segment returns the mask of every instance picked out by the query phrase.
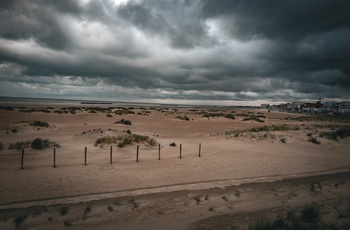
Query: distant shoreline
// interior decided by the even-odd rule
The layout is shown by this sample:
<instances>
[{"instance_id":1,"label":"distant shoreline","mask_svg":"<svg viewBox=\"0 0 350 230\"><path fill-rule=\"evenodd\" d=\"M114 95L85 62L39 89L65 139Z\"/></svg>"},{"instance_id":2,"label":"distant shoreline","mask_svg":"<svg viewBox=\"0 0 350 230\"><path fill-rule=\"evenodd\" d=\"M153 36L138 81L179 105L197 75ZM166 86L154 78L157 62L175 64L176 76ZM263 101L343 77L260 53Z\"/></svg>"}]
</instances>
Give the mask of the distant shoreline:
<instances>
[{"instance_id":1,"label":"distant shoreline","mask_svg":"<svg viewBox=\"0 0 350 230\"><path fill-rule=\"evenodd\" d=\"M56 105L67 106L90 105L113 105L123 107L133 107L131 106L140 107L161 107L192 108L248 108L252 109L261 108L258 106L238 106L216 105L206 105L184 104L172 104L147 102L115 101L91 100L71 99L64 99L42 98L37 98L15 97L10 97L0 96L0 105L23 106L33 105L40 106L46 106L56 104Z\"/></svg>"}]
</instances>

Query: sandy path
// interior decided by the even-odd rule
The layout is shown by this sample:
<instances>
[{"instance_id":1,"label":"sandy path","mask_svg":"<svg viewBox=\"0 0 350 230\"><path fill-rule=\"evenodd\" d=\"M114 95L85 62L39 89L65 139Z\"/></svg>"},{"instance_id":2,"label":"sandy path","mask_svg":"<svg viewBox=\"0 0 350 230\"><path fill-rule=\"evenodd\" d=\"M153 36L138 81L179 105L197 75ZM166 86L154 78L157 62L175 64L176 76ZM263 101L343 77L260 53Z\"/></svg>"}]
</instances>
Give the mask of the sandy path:
<instances>
[{"instance_id":1,"label":"sandy path","mask_svg":"<svg viewBox=\"0 0 350 230\"><path fill-rule=\"evenodd\" d=\"M215 188L195 190L181 190L170 192L161 192L117 197L100 200L66 205L34 206L29 208L11 209L2 210L0 217L0 228L5 229L10 229L16 224L11 221L21 216L25 217L16 227L31 229L63 229L69 226L70 229L194 229L247 229L247 225L269 218L276 218L291 210L295 210L307 204L315 204L321 209L323 220L330 220L334 223L350 221L350 214L347 210L350 206L349 194L350 190L350 172L294 178L270 182L246 183L239 185L228 186L224 189L220 188ZM319 185L316 190L311 189L314 184ZM345 217L339 218L339 214Z\"/></svg>"}]
</instances>

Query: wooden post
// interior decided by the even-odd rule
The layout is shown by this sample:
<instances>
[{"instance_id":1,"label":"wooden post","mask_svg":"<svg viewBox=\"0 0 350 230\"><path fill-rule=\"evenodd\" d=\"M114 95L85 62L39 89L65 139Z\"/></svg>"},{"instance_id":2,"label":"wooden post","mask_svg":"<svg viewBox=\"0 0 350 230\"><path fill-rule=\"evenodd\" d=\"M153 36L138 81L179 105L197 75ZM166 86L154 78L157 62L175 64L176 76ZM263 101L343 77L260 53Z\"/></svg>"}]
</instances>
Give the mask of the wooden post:
<instances>
[{"instance_id":1,"label":"wooden post","mask_svg":"<svg viewBox=\"0 0 350 230\"><path fill-rule=\"evenodd\" d=\"M21 169L23 169L24 157L24 149L22 149L21 156Z\"/></svg>"},{"instance_id":2,"label":"wooden post","mask_svg":"<svg viewBox=\"0 0 350 230\"><path fill-rule=\"evenodd\" d=\"M180 159L182 159L182 144L180 144Z\"/></svg>"},{"instance_id":3,"label":"wooden post","mask_svg":"<svg viewBox=\"0 0 350 230\"><path fill-rule=\"evenodd\" d=\"M201 157L201 143L199 143L199 155L197 156Z\"/></svg>"},{"instance_id":4,"label":"wooden post","mask_svg":"<svg viewBox=\"0 0 350 230\"><path fill-rule=\"evenodd\" d=\"M56 165L56 149L54 146L53 153L53 166L55 169Z\"/></svg>"},{"instance_id":5,"label":"wooden post","mask_svg":"<svg viewBox=\"0 0 350 230\"><path fill-rule=\"evenodd\" d=\"M158 156L158 160L160 160L160 153L161 147L159 143Z\"/></svg>"},{"instance_id":6,"label":"wooden post","mask_svg":"<svg viewBox=\"0 0 350 230\"><path fill-rule=\"evenodd\" d=\"M136 162L138 162L139 154L139 145L137 145L137 151L136 158Z\"/></svg>"},{"instance_id":7,"label":"wooden post","mask_svg":"<svg viewBox=\"0 0 350 230\"><path fill-rule=\"evenodd\" d=\"M110 164L112 164L112 146L110 146Z\"/></svg>"},{"instance_id":8,"label":"wooden post","mask_svg":"<svg viewBox=\"0 0 350 230\"><path fill-rule=\"evenodd\" d=\"M84 160L84 165L87 165L87 147L85 147L85 153L84 157L85 155Z\"/></svg>"}]
</instances>

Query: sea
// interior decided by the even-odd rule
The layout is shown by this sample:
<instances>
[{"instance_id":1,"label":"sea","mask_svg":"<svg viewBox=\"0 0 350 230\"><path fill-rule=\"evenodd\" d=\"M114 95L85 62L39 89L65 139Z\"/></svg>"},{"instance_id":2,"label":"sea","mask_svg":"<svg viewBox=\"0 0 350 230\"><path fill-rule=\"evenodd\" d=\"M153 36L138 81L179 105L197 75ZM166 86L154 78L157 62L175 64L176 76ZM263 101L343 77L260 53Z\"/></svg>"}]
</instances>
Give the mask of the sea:
<instances>
[{"instance_id":1,"label":"sea","mask_svg":"<svg viewBox=\"0 0 350 230\"><path fill-rule=\"evenodd\" d=\"M0 97L0 106L6 106L25 107L57 106L61 107L86 106L111 107L174 107L183 108L204 107L208 107L206 106L191 105L165 104L154 103L134 102L107 101L91 100L77 100L63 99L41 98L36 98L14 97ZM208 106L211 107L213 106Z\"/></svg>"}]
</instances>

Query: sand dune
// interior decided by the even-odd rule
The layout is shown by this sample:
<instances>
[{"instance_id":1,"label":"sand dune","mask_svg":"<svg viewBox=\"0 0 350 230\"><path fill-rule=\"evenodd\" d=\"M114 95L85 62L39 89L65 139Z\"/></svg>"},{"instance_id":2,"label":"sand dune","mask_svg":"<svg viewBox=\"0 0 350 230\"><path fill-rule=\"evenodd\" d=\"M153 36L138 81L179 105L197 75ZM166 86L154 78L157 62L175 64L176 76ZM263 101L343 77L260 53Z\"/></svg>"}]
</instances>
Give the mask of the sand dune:
<instances>
[{"instance_id":1,"label":"sand dune","mask_svg":"<svg viewBox=\"0 0 350 230\"><path fill-rule=\"evenodd\" d=\"M34 201L49 201L55 199L104 194L99 199L109 200L118 197L124 202L122 218L113 219L112 211L105 213L101 211L88 218L71 220L77 228L91 225L95 228L113 227L142 229L143 223L147 223L147 228L161 224L157 219L157 212L165 213L170 209L163 227L178 229L196 228L202 224L201 220L206 216L205 220L216 226L210 216L221 216L230 215L230 209L220 212L222 200L220 196L224 193L233 194L231 190L259 178L263 181L296 178L345 172L350 169L349 138L336 141L318 136L323 131L330 132L337 128L347 126L347 123L322 122L316 121L308 122L290 119L301 115L259 110L251 111L240 109L217 109L199 108L195 110L188 108L156 108L136 108L130 109L134 114L117 115L119 108L91 113L86 110L79 110L72 114L63 114L53 113L56 108L50 113L37 112L27 113L16 111L0 111L0 141L5 148L0 153L0 203L2 207L1 216L5 220L8 213L16 213L20 210L8 205L19 205ZM53 169L53 149L35 150L29 147L24 150L24 169L20 169L21 151L14 149L8 150L9 145L21 141L31 141L37 137L51 140L59 144L61 148L56 148L56 167ZM95 145L96 139L106 136L126 135L127 130L134 134L145 135L156 140L157 144L152 146L144 142L136 143L120 148L115 144ZM191 206L188 212L180 197L186 196L191 204L194 200L191 194L201 194L201 203L208 190L217 198L210 200L210 207L197 209L198 205ZM240 136L226 135L226 131L239 130L272 125L293 127L289 130L264 132L243 132ZM35 217L25 220L22 224L33 229L51 227L54 222L41 220L40 225L35 225ZM132 196L135 200L147 198L142 204L149 208L135 210L124 204ZM222 116L202 117L208 113L234 114L236 119L232 120ZM249 120L243 121L248 113L256 116L260 115L264 121ZM95 201L83 200L103 209L107 201ZM30 124L34 121L48 122L49 127L34 127ZM121 119L131 120L132 125L114 124ZM254 205L246 206L240 203L241 210L254 210ZM149 194L141 193L137 195L134 191L151 191L156 188L161 189ZM309 141L310 136L315 137L322 144L315 144ZM185 221L175 225L176 221L185 218L183 213L190 214ZM164 210L156 207L162 197L164 204ZM113 164L110 164L110 146L113 146ZM84 204L71 205L71 209L82 209ZM84 150L87 146L87 165L84 165ZM173 199L182 201L172 203L174 207L164 203ZM56 210L61 206L50 205L45 209ZM136 162L136 148L139 144L139 162ZM161 147L161 160L158 160L158 143ZM14 226L11 221L3 221L4 226ZM218 189L221 183L225 184L225 189ZM202 157L198 157L200 143ZM215 212L207 211L213 205ZM180 156L180 143L182 147L182 160ZM179 186L177 190L165 190ZM50 214L41 214L48 219ZM261 210L262 204L257 206L257 210ZM180 119L187 116L189 121ZM168 146L174 142L176 147ZM132 221L137 214L137 221ZM105 196L113 193L113 197ZM262 202L260 198L255 202ZM236 213L240 209L234 208ZM277 208L279 203L272 207ZM348 174L335 174L343 176ZM247 222L241 221L243 225Z\"/></svg>"}]
</instances>

